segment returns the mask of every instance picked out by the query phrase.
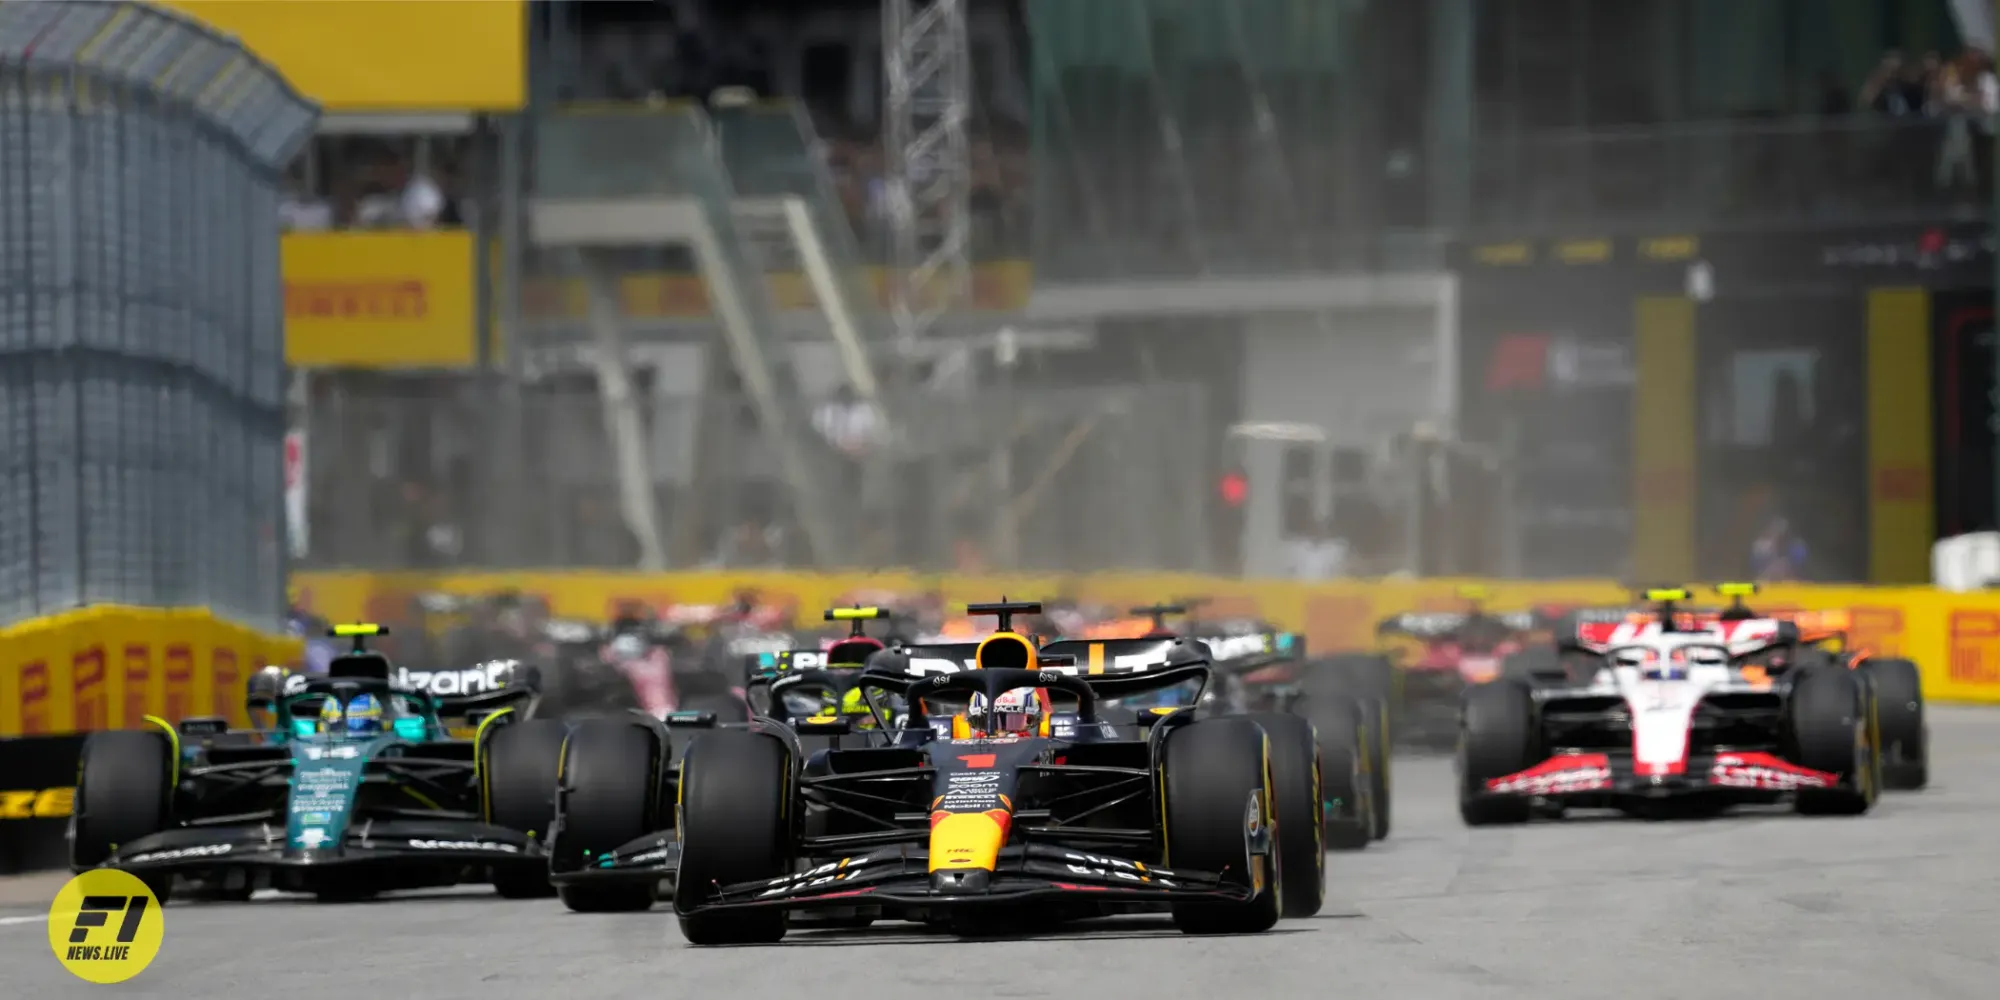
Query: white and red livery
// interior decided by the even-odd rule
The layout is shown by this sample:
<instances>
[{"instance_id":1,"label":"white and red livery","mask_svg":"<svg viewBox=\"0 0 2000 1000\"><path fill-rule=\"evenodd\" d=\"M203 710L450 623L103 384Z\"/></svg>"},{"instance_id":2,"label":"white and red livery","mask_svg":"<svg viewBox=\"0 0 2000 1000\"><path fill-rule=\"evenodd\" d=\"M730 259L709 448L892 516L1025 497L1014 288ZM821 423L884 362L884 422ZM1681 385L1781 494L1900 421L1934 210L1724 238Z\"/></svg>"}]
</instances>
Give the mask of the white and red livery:
<instances>
[{"instance_id":1,"label":"white and red livery","mask_svg":"<svg viewBox=\"0 0 2000 1000\"><path fill-rule=\"evenodd\" d=\"M1867 746L1865 712L1853 711L1854 719L1826 718L1829 699L1817 697L1804 724L1793 717L1789 676L1754 662L1758 654L1788 640L1774 620L1713 621L1682 617L1637 615L1622 621L1580 623L1572 645L1597 657L1599 666L1587 681L1533 686L1504 681L1467 691L1464 742L1461 747L1462 805L1469 823L1491 814L1506 822L1527 818L1525 799L1554 812L1570 806L1633 809L1667 800L1692 799L1714 806L1775 800L1787 793L1841 795L1867 772L1866 764L1836 770L1806 765L1797 758L1801 724L1823 749L1829 728L1846 724L1858 746ZM1821 749L1814 761L1832 759Z\"/></svg>"}]
</instances>

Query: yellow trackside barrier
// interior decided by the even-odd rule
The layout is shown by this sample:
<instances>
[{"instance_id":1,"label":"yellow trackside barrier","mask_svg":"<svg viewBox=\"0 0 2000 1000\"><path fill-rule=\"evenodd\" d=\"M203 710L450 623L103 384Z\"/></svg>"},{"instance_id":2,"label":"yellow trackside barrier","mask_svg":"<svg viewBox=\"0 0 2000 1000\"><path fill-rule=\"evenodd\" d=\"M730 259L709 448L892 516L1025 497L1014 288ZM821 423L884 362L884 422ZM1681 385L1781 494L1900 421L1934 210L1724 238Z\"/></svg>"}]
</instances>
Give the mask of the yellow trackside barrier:
<instances>
[{"instance_id":1,"label":"yellow trackside barrier","mask_svg":"<svg viewBox=\"0 0 2000 1000\"><path fill-rule=\"evenodd\" d=\"M192 716L225 716L235 725L248 725L244 694L249 675L265 663L293 663L303 654L299 640L269 635L217 619L205 609L151 609L102 605L26 622L0 630L0 737L50 734L136 726L147 714L173 721Z\"/></svg>"},{"instance_id":2,"label":"yellow trackside barrier","mask_svg":"<svg viewBox=\"0 0 2000 1000\"><path fill-rule=\"evenodd\" d=\"M1471 592L1489 609L1626 603L1634 597L1624 586L1603 580L1545 582L1451 579L1310 583L1212 578L1191 574L1095 574L1083 576L942 576L897 572L867 574L542 572L443 574L306 573L295 576L292 587L302 603L330 620L391 622L406 620L415 594L435 590L474 595L508 588L543 597L558 615L606 619L626 604L725 603L740 589L757 589L765 600L791 608L802 628L820 624L824 609L857 603L850 595L867 594L870 605L881 592L917 594L939 589L952 601L1070 597L1122 607L1159 600L1164 595L1208 595L1204 615L1258 615L1306 635L1309 649L1324 652L1375 648L1375 622L1396 612L1462 610ZM1882 654L1909 657L1921 667L1928 696L1938 702L2000 703L2000 594L1952 594L1925 587L1778 585L1749 598L1752 607L1770 610L1846 610L1852 621L1851 642ZM5 732L12 704L5 674L0 674L0 732ZM1696 586L1689 595L1698 603L1711 599L1708 588Z\"/></svg>"}]
</instances>

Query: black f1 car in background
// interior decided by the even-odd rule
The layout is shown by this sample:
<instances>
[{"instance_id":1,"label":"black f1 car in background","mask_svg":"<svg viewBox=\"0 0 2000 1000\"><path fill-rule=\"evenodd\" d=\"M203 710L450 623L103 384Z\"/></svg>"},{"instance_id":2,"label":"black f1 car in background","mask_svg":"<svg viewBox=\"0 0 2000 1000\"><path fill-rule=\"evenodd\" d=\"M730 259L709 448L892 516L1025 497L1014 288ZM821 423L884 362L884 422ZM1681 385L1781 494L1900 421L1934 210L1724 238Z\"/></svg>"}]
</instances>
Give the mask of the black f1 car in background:
<instances>
[{"instance_id":1,"label":"black f1 car in background","mask_svg":"<svg viewBox=\"0 0 2000 1000\"><path fill-rule=\"evenodd\" d=\"M193 877L231 897L244 898L260 884L342 899L388 890L488 880L505 897L548 895L548 865L539 843L551 827L556 771L565 725L527 717L528 685L449 697L418 689L383 656L364 648L363 637L384 631L372 626L342 626L340 634L354 639L354 650L333 660L323 677L261 675L250 696L252 712L273 718L270 730L232 733L222 719L188 719L174 725L149 717L142 729L94 732L83 747L68 840L74 870L104 867L132 871L166 899L178 874ZM447 715L466 717L477 729L472 739L454 739L445 732ZM348 725L366 703L367 728Z\"/></svg>"},{"instance_id":2,"label":"black f1 car in background","mask_svg":"<svg viewBox=\"0 0 2000 1000\"><path fill-rule=\"evenodd\" d=\"M661 720L687 712L707 712L724 721L742 722L749 715L731 681L709 661L730 655L736 648L700 629L634 611L623 614L604 627L576 619L554 619L547 624L546 633L556 645L556 664L544 677L544 713L569 718L636 710ZM787 638L758 636L748 641L750 649ZM724 644L719 653L710 650L717 642Z\"/></svg>"},{"instance_id":3,"label":"black f1 car in background","mask_svg":"<svg viewBox=\"0 0 2000 1000\"><path fill-rule=\"evenodd\" d=\"M644 908L673 895L680 847L672 832L672 811L659 805L677 798L680 758L693 734L676 730L734 726L736 721L697 711L673 713L664 729L635 716L583 723L572 736L557 797L556 835L551 841L553 878L565 903L579 912L613 912ZM878 705L863 698L864 666L885 644L864 634L866 622L893 619L889 610L870 608L835 608L824 612L825 620L848 623L842 640L810 648L736 653L744 665L740 700L760 717L782 723L796 732L808 765L845 741L871 739L908 719L898 704ZM644 809L666 823L660 830L628 842L609 843L631 835L635 788L606 779L607 761L640 760L642 752L660 768L661 785ZM897 647L898 662L914 673L954 672L973 667L976 643ZM851 914L825 913L827 925L867 923Z\"/></svg>"},{"instance_id":4,"label":"black f1 car in background","mask_svg":"<svg viewBox=\"0 0 2000 1000\"><path fill-rule=\"evenodd\" d=\"M1129 613L1146 623L1143 635L1113 636L1113 629L1130 629L1132 620L1102 624L1086 634L1091 637L1134 639L1180 638L1199 644L1211 659L1214 680L1200 693L1199 704L1209 711L1234 715L1286 714L1306 718L1316 731L1323 766L1321 798L1328 846L1341 851L1359 850L1389 834L1392 814L1387 700L1339 679L1313 676L1328 668L1308 658L1304 637L1255 619L1190 620L1176 629L1169 619L1189 615L1199 600L1132 608ZM1102 660L1101 643L1085 638L1083 659L1095 665Z\"/></svg>"},{"instance_id":5,"label":"black f1 car in background","mask_svg":"<svg viewBox=\"0 0 2000 1000\"><path fill-rule=\"evenodd\" d=\"M921 674L909 650L883 649L861 673L877 728L858 744L808 754L803 739L852 726L846 717L829 716L823 724L760 717L743 729L716 729L697 738L683 760L672 809L655 781L658 748L633 741L596 743L585 734L611 730L588 723L571 738L563 786L564 837L581 802L622 802L592 836L641 843L660 841L678 814L675 905L686 938L696 944L775 941L787 932L787 911L826 908L866 911L871 916L934 921L966 932L1127 910L1169 910L1188 933L1262 931L1284 916L1316 912L1325 886L1311 728L1293 716L1276 716L1268 727L1251 718L1209 716L1192 707L1143 714L1130 738L1115 738L1097 711L1101 702L1208 677L1206 653L1189 641L1164 640L1175 651L1152 667L1121 668L1116 661L1136 647L1113 648L1103 674L1011 630L1012 615L1036 613L1038 604L1004 603L967 609L1000 618L999 629L976 644L974 670ZM994 706L1004 691L1033 688L1072 706L1072 736L1057 737L1049 715L1040 734L945 737L931 724L933 715L949 715L954 727L995 733L994 719L969 717L975 704ZM900 729L891 725L891 702L907 714Z\"/></svg>"},{"instance_id":6,"label":"black f1 car in background","mask_svg":"<svg viewBox=\"0 0 2000 1000\"><path fill-rule=\"evenodd\" d=\"M1851 815L1868 811L1881 788L1881 755L1874 695L1855 670L1811 659L1757 657L1797 636L1782 623L1768 620L1701 621L1679 614L1684 590L1656 590L1648 596L1660 605L1651 618L1581 624L1565 645L1597 657L1597 670L1581 683L1560 674L1534 682L1509 676L1472 686L1464 692L1458 764L1461 814L1469 825L1521 823L1538 814L1558 817L1568 808L1610 808L1638 814L1709 814L1735 804L1771 803L1789 796L1804 813Z\"/></svg>"}]
</instances>

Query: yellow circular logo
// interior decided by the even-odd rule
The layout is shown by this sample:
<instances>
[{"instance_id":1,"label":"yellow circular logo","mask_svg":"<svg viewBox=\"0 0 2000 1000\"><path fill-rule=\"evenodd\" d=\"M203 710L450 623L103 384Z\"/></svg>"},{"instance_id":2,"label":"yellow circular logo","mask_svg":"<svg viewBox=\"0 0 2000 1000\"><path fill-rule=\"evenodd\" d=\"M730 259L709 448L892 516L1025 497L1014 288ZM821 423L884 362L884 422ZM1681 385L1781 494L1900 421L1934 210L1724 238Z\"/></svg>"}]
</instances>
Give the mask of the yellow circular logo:
<instances>
[{"instance_id":1,"label":"yellow circular logo","mask_svg":"<svg viewBox=\"0 0 2000 1000\"><path fill-rule=\"evenodd\" d=\"M69 972L88 982L104 984L123 982L136 976L152 962L161 947L165 930L161 902L141 879L127 872L101 868L79 874L64 885L52 902L48 924L49 941L56 957Z\"/></svg>"}]
</instances>

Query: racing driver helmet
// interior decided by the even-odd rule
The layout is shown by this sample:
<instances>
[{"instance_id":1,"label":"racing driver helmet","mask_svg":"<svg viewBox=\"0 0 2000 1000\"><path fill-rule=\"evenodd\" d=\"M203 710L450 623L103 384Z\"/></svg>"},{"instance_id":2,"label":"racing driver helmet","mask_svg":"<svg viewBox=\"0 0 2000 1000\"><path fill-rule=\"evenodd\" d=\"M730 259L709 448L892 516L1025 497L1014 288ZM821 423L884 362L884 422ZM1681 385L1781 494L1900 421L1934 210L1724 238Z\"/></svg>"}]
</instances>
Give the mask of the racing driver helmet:
<instances>
[{"instance_id":1,"label":"racing driver helmet","mask_svg":"<svg viewBox=\"0 0 2000 1000\"><path fill-rule=\"evenodd\" d=\"M984 694L974 694L968 704L966 717L971 729L979 735L989 737L1038 735L1042 725L1049 715L1050 699L1045 688L1024 687L1009 690L999 695L989 708ZM990 724L990 731L980 728Z\"/></svg>"},{"instance_id":2,"label":"racing driver helmet","mask_svg":"<svg viewBox=\"0 0 2000 1000\"><path fill-rule=\"evenodd\" d=\"M1614 650L1608 658L1612 667L1630 669L1639 672L1641 676L1650 676L1657 660L1652 650L1639 647Z\"/></svg>"},{"instance_id":3,"label":"racing driver helmet","mask_svg":"<svg viewBox=\"0 0 2000 1000\"><path fill-rule=\"evenodd\" d=\"M324 730L329 733L344 733L350 735L373 735L383 731L384 719L383 705L370 694L359 694L348 703L344 714L336 701L329 699L322 709L321 720Z\"/></svg>"}]
</instances>

